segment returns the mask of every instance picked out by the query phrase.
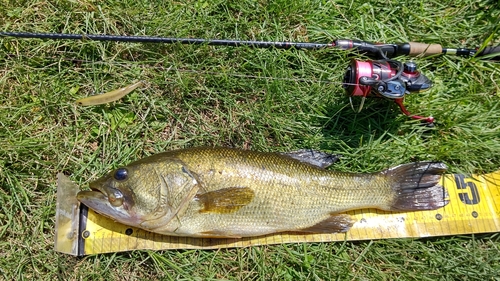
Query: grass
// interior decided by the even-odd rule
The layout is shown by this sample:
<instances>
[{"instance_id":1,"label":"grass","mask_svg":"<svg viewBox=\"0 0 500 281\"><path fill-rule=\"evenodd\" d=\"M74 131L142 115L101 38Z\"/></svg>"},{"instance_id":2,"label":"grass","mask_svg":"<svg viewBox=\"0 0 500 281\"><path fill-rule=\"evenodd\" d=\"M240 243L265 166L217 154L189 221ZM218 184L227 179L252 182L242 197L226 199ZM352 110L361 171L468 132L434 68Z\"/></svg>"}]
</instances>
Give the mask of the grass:
<instances>
[{"instance_id":1,"label":"grass","mask_svg":"<svg viewBox=\"0 0 500 281\"><path fill-rule=\"evenodd\" d=\"M371 172L406 162L420 160L439 160L448 164L452 173L492 172L500 168L500 66L494 62L445 56L415 58L422 72L435 82L432 91L408 96L406 103L411 112L434 116L438 122L434 128L423 127L401 115L390 101L370 100L360 114L352 112L339 82L351 58L348 53L331 50L305 51L197 46L0 38L0 279L127 280L419 280L498 280L500 269L500 236L493 234L405 240L280 245L212 251L139 251L74 258L53 251L56 173L62 171L83 186L112 168L160 151L202 145L218 145L265 151L288 151L303 148L313 148L344 155L334 168L342 171ZM415 41L462 47L479 47L485 43L499 45L500 5L495 1L319 1L129 1L40 1L0 2L0 25L2 31L98 33L184 37L227 38L252 40L328 42L336 38L349 38L380 42L400 42ZM125 86L138 79L145 80L148 86L112 104L94 107L79 107L74 104L75 99Z\"/></svg>"}]
</instances>

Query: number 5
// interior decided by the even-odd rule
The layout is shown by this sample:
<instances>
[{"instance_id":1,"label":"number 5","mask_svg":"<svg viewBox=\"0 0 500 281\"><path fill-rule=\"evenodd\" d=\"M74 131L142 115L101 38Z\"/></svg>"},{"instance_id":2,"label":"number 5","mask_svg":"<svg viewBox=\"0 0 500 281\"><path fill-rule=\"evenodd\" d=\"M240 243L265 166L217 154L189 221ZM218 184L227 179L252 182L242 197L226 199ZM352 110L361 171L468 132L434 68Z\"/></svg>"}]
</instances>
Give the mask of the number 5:
<instances>
[{"instance_id":1,"label":"number 5","mask_svg":"<svg viewBox=\"0 0 500 281\"><path fill-rule=\"evenodd\" d=\"M466 204L471 205L478 204L480 201L480 199L477 187L474 182L465 182L465 176L463 175L455 175L455 180L457 187L457 189L465 189L469 188L470 190L470 194L466 192L459 193L459 197L462 202Z\"/></svg>"}]
</instances>

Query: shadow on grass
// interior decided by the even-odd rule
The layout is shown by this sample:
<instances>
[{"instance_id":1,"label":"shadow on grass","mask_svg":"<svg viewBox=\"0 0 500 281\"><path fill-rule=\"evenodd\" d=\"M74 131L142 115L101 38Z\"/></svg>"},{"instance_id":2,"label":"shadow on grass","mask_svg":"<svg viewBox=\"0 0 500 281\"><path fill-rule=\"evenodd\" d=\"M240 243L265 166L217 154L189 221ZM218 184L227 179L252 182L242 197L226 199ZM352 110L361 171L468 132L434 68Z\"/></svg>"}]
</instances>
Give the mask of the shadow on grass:
<instances>
[{"instance_id":1,"label":"shadow on grass","mask_svg":"<svg viewBox=\"0 0 500 281\"><path fill-rule=\"evenodd\" d=\"M353 110L349 104L349 98L345 97L344 103L340 103L327 107L327 115L332 116L330 120L324 122L322 132L325 139L335 139L341 141L350 147L358 147L364 142L368 141L374 137L374 135L382 136L381 141L391 138L390 134L397 134L400 129L401 124L405 121L405 118L394 103L390 100L378 99L367 99L362 110L358 113ZM355 109L359 105L354 105Z\"/></svg>"}]
</instances>

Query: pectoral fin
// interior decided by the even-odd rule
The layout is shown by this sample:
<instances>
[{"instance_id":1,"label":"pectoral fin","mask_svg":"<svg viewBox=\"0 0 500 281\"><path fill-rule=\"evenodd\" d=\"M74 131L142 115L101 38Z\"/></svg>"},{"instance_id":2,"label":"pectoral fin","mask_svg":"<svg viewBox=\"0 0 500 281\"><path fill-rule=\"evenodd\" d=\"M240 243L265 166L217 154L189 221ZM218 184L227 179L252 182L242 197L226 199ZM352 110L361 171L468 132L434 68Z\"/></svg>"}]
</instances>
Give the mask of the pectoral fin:
<instances>
[{"instance_id":1,"label":"pectoral fin","mask_svg":"<svg viewBox=\"0 0 500 281\"><path fill-rule=\"evenodd\" d=\"M340 233L347 232L351 228L355 221L353 221L349 215L343 214L331 214L330 217L310 227L298 230L298 232L313 233Z\"/></svg>"},{"instance_id":2,"label":"pectoral fin","mask_svg":"<svg viewBox=\"0 0 500 281\"><path fill-rule=\"evenodd\" d=\"M196 195L195 198L197 200L201 203L202 207L199 213L232 213L237 211L248 204L253 200L254 196L253 190L247 187L232 187L204 193Z\"/></svg>"}]
</instances>

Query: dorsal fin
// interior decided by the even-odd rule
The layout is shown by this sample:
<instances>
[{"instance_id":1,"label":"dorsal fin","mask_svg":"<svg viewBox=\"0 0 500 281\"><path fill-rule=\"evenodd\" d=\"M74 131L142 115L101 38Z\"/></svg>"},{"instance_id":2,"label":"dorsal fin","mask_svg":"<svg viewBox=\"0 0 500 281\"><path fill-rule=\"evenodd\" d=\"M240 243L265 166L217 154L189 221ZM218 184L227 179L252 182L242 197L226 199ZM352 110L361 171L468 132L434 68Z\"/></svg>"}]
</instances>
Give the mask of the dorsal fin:
<instances>
[{"instance_id":1,"label":"dorsal fin","mask_svg":"<svg viewBox=\"0 0 500 281\"><path fill-rule=\"evenodd\" d=\"M341 155L335 155L315 150L311 149L303 149L299 150L280 154L285 155L300 161L306 163L322 168L326 168L338 161Z\"/></svg>"}]
</instances>

